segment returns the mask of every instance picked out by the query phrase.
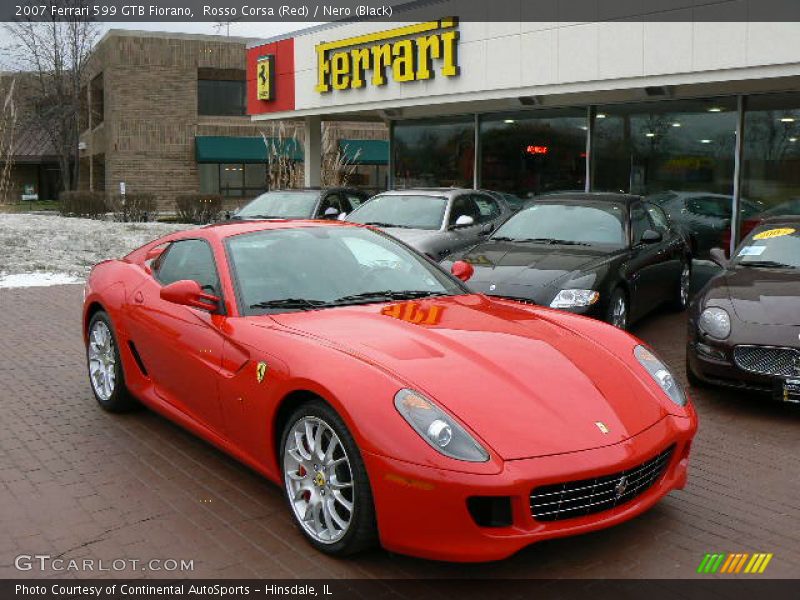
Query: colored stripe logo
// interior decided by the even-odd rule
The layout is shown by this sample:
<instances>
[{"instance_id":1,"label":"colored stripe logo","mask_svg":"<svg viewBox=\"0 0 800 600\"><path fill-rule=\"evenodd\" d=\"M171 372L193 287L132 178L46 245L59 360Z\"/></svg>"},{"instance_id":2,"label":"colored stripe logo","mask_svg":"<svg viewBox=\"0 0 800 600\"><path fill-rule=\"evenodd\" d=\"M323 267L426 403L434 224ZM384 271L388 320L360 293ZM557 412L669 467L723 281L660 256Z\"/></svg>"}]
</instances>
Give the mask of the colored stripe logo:
<instances>
[{"instance_id":1,"label":"colored stripe logo","mask_svg":"<svg viewBox=\"0 0 800 600\"><path fill-rule=\"evenodd\" d=\"M732 553L728 554L724 553L706 553L697 569L697 573L710 574L720 573L721 574L760 574L765 572L767 566L773 557L773 553Z\"/></svg>"}]
</instances>

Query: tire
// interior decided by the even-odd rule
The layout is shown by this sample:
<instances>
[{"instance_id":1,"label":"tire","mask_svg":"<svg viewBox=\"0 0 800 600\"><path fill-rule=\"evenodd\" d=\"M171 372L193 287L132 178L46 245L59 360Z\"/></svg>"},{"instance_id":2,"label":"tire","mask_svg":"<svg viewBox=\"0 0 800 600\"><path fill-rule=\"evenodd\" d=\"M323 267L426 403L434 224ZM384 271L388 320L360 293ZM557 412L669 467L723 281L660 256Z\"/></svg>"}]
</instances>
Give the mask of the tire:
<instances>
[{"instance_id":1,"label":"tire","mask_svg":"<svg viewBox=\"0 0 800 600\"><path fill-rule=\"evenodd\" d=\"M138 403L128 391L126 385L117 340L112 323L107 313L99 311L92 316L87 329L88 340L87 345L87 370L91 387L95 398L102 408L110 412L126 412L138 407Z\"/></svg>"},{"instance_id":2,"label":"tire","mask_svg":"<svg viewBox=\"0 0 800 600\"><path fill-rule=\"evenodd\" d=\"M367 473L357 445L340 416L328 405L320 400L313 400L300 406L291 414L281 435L280 456L286 499L295 523L310 544L323 553L340 557L353 555L377 544L377 530L372 493Z\"/></svg>"},{"instance_id":3,"label":"tire","mask_svg":"<svg viewBox=\"0 0 800 600\"><path fill-rule=\"evenodd\" d=\"M612 293L608 306L605 321L623 330L627 330L629 322L629 307L627 297L623 289L618 287ZM620 309L622 312L621 316L619 313Z\"/></svg>"},{"instance_id":4,"label":"tire","mask_svg":"<svg viewBox=\"0 0 800 600\"><path fill-rule=\"evenodd\" d=\"M692 271L691 259L689 259L681 265L681 273L678 282L676 291L674 293L674 297L671 303L673 309L680 312L687 309L690 302Z\"/></svg>"}]
</instances>

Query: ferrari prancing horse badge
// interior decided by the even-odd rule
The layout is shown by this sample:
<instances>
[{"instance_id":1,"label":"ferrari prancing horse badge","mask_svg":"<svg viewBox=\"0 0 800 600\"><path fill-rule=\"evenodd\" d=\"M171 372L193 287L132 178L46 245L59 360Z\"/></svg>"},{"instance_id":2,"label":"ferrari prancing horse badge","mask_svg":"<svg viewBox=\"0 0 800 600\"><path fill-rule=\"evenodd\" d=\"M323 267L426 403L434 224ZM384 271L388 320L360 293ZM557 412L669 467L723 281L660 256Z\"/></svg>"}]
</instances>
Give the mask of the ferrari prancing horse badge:
<instances>
[{"instance_id":1,"label":"ferrari prancing horse badge","mask_svg":"<svg viewBox=\"0 0 800 600\"><path fill-rule=\"evenodd\" d=\"M267 371L267 362L258 362L256 369L256 375L258 383L260 383L263 381Z\"/></svg>"}]
</instances>

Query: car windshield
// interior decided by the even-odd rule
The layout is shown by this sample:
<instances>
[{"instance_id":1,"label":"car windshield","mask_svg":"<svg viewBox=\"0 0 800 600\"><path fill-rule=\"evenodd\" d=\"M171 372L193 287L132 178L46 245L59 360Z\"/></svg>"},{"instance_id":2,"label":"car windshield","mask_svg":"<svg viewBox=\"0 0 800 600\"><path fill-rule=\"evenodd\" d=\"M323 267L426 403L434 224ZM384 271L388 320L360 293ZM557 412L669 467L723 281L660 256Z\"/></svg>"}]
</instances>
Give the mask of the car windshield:
<instances>
[{"instance_id":1,"label":"car windshield","mask_svg":"<svg viewBox=\"0 0 800 600\"><path fill-rule=\"evenodd\" d=\"M266 230L233 236L226 243L239 295L241 312L246 315L303 310L336 306L418 298L427 296L462 294L467 291L457 280L390 237L366 228L339 226Z\"/></svg>"},{"instance_id":2,"label":"car windshield","mask_svg":"<svg viewBox=\"0 0 800 600\"><path fill-rule=\"evenodd\" d=\"M364 224L371 224L383 227L394 227L429 230L441 230L448 199L439 195L385 194L376 196L353 212L346 220Z\"/></svg>"},{"instance_id":3,"label":"car windshield","mask_svg":"<svg viewBox=\"0 0 800 600\"><path fill-rule=\"evenodd\" d=\"M787 226L771 225L754 230L741 244L733 261L734 265L748 267L800 269L800 231L797 227Z\"/></svg>"},{"instance_id":4,"label":"car windshield","mask_svg":"<svg viewBox=\"0 0 800 600\"><path fill-rule=\"evenodd\" d=\"M295 219L312 217L319 195L319 191L271 191L257 197L239 211L235 216L238 219L265 218L286 218Z\"/></svg>"},{"instance_id":5,"label":"car windshield","mask_svg":"<svg viewBox=\"0 0 800 600\"><path fill-rule=\"evenodd\" d=\"M623 222L625 211L623 205L616 203L588 204L566 203L542 203L529 205L512 217L498 229L491 238L497 240L524 241L550 243L561 243L587 245L604 245L616 247L624 247L626 238Z\"/></svg>"}]
</instances>

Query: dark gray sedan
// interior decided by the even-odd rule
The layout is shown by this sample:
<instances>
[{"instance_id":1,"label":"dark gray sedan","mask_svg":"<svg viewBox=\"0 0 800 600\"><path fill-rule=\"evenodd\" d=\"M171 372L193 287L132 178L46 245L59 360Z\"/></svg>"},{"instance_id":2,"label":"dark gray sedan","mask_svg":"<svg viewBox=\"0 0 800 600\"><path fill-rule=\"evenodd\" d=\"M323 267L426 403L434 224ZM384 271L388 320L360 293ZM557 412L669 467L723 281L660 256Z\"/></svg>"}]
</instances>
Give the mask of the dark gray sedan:
<instances>
[{"instance_id":1,"label":"dark gray sedan","mask_svg":"<svg viewBox=\"0 0 800 600\"><path fill-rule=\"evenodd\" d=\"M360 206L348 216L345 220L380 227L388 233L438 261L457 251L473 245L490 234L513 213L502 197L477 190L444 188L389 191L379 194Z\"/></svg>"}]
</instances>

